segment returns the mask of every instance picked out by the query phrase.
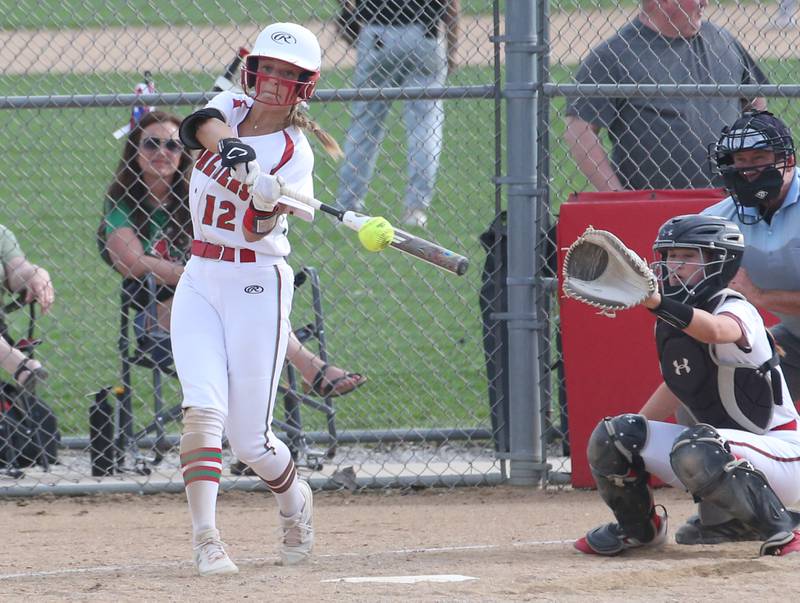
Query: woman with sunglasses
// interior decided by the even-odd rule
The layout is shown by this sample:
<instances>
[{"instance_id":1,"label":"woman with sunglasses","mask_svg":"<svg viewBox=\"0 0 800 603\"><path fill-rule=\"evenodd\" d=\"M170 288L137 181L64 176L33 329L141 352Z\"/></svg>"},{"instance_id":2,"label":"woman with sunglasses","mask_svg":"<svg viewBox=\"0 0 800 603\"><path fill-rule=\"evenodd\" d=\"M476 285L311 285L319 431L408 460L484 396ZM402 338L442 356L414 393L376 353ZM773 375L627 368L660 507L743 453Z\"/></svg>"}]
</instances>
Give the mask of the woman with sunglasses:
<instances>
[{"instance_id":1,"label":"woman with sunglasses","mask_svg":"<svg viewBox=\"0 0 800 603\"><path fill-rule=\"evenodd\" d=\"M188 148L201 150L190 180L190 201L194 230L193 253L179 282L174 301L172 319L173 347L177 371L183 388L184 426L180 447L184 482L192 521L195 564L200 575L235 573L237 569L226 553L216 527L216 501L219 486L223 429L233 452L259 476L276 497L281 530L280 561L285 566L306 560L313 547L312 493L308 483L299 479L288 447L270 431L280 370L289 340L293 274L285 259L289 252L287 208L280 203L281 182L308 195L313 194L313 152L304 131L312 131L331 155L342 154L336 142L301 111L300 104L310 98L320 72L321 50L315 35L298 24L276 23L262 30L242 70L242 93L223 92L183 121L179 136Z\"/></svg>"}]
</instances>

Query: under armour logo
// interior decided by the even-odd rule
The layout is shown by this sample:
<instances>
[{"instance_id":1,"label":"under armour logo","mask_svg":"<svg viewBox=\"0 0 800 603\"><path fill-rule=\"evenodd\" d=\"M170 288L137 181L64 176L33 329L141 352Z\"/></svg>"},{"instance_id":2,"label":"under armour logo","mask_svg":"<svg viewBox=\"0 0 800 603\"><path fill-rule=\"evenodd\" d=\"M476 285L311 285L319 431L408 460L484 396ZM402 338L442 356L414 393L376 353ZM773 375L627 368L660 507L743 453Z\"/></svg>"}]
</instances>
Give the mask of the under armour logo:
<instances>
[{"instance_id":1,"label":"under armour logo","mask_svg":"<svg viewBox=\"0 0 800 603\"><path fill-rule=\"evenodd\" d=\"M676 375L681 376L681 371L685 369L685 371L687 374L691 372L691 369L689 365L688 359L683 358L681 364L676 360L673 361L673 367L674 365Z\"/></svg>"},{"instance_id":2,"label":"under armour logo","mask_svg":"<svg viewBox=\"0 0 800 603\"><path fill-rule=\"evenodd\" d=\"M270 37L273 41L279 44L296 44L296 39L291 34L284 32L276 32Z\"/></svg>"}]
</instances>

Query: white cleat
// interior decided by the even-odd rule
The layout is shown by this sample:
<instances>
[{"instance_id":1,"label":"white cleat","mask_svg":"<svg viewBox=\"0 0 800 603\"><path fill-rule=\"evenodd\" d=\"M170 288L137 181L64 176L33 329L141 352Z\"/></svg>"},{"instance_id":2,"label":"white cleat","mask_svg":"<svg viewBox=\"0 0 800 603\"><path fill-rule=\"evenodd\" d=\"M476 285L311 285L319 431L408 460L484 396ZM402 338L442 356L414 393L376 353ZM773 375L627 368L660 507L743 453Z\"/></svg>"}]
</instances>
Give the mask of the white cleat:
<instances>
[{"instance_id":1,"label":"white cleat","mask_svg":"<svg viewBox=\"0 0 800 603\"><path fill-rule=\"evenodd\" d=\"M282 535L280 557L280 564L285 566L297 564L308 558L313 548L314 541L313 522L313 496L312 491L308 483L302 480L297 480L304 502L302 509L292 517L285 517L280 514L281 531Z\"/></svg>"},{"instance_id":2,"label":"white cleat","mask_svg":"<svg viewBox=\"0 0 800 603\"><path fill-rule=\"evenodd\" d=\"M195 539L194 554L194 559L199 575L204 576L230 574L238 573L238 568L231 560L228 556L224 548L224 544L220 539L220 535L218 530L212 528L204 531L197 535Z\"/></svg>"}]
</instances>

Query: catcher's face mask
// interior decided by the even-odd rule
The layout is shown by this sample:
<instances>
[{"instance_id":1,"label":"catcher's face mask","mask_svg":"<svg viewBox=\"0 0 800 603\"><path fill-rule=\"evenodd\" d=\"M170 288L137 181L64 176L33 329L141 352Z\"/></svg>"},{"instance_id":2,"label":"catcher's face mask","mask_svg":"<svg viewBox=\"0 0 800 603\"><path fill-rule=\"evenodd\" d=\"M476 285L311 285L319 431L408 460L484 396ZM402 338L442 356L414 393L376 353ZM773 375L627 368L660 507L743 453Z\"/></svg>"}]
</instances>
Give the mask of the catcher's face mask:
<instances>
[{"instance_id":1,"label":"catcher's face mask","mask_svg":"<svg viewBox=\"0 0 800 603\"><path fill-rule=\"evenodd\" d=\"M651 266L659 283L659 289L662 295L690 305L699 305L727 284L721 282L727 254L727 250L715 250L711 252L699 247L677 247L658 250L657 255L658 259Z\"/></svg>"},{"instance_id":2,"label":"catcher's face mask","mask_svg":"<svg viewBox=\"0 0 800 603\"><path fill-rule=\"evenodd\" d=\"M709 155L717 171L722 177L726 187L736 205L738 217L743 224L754 224L762 220L762 212L746 213L743 208L759 207L765 209L772 207L779 198L783 185L795 164L795 148L789 129L777 118L767 112L746 113L729 128L724 128L720 138Z\"/></svg>"}]
</instances>

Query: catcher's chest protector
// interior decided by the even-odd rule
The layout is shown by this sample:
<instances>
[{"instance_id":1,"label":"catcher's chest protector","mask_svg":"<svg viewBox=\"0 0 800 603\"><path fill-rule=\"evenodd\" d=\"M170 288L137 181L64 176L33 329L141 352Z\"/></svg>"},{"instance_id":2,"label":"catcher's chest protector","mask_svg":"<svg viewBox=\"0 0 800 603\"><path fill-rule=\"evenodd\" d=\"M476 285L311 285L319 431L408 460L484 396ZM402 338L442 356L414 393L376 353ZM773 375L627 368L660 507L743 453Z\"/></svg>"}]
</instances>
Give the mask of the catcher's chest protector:
<instances>
[{"instance_id":1,"label":"catcher's chest protector","mask_svg":"<svg viewBox=\"0 0 800 603\"><path fill-rule=\"evenodd\" d=\"M765 433L770 425L776 398L780 405L780 376L774 368L777 364L777 355L760 367L719 364L709 345L702 343L663 321L659 320L656 326L656 342L662 375L666 384L685 406L697 422L706 423L715 427L741 429L759 434ZM712 298L704 309L711 312L731 294ZM778 398L773 394L773 381L777 386Z\"/></svg>"}]
</instances>

